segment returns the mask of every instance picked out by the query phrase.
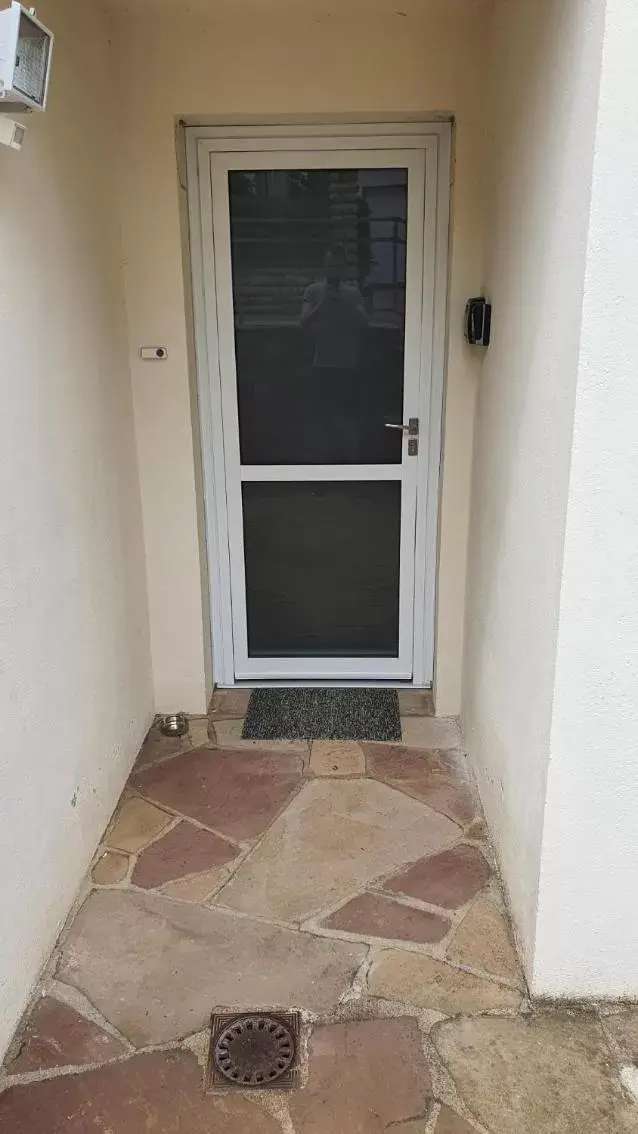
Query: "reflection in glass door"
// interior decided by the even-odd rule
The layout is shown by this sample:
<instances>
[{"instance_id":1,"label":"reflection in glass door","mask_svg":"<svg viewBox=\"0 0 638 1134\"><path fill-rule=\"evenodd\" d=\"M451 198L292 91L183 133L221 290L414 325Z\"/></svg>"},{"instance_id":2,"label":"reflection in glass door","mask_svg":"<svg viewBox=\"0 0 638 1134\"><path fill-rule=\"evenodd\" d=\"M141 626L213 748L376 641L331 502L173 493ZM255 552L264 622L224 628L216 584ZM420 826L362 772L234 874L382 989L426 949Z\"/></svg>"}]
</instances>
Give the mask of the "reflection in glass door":
<instances>
[{"instance_id":1,"label":"reflection in glass door","mask_svg":"<svg viewBox=\"0 0 638 1134\"><path fill-rule=\"evenodd\" d=\"M293 154L213 154L211 160L216 284L229 526L234 651L237 678L410 679L412 669L416 479L419 440L400 427L418 416L423 260L424 153L368 151L328 153Z\"/></svg>"},{"instance_id":2,"label":"reflection in glass door","mask_svg":"<svg viewBox=\"0 0 638 1134\"><path fill-rule=\"evenodd\" d=\"M235 351L241 459L243 465L373 463L401 462L401 439L383 423L401 420L403 409L407 212L407 170L403 168L252 171L228 172Z\"/></svg>"}]
</instances>

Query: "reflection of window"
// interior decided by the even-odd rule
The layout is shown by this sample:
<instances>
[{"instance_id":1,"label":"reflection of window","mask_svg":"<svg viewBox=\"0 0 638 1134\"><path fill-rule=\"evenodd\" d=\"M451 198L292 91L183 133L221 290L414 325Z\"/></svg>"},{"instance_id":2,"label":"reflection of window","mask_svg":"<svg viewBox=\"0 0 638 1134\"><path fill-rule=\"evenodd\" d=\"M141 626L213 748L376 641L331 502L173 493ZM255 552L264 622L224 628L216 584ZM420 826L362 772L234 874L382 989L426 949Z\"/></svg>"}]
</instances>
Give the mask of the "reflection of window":
<instances>
[{"instance_id":1,"label":"reflection of window","mask_svg":"<svg viewBox=\"0 0 638 1134\"><path fill-rule=\"evenodd\" d=\"M349 277L358 283L373 322L402 325L405 308L406 226L407 216L407 169L343 169L339 170L290 170L232 171L229 175L232 256L236 315L239 324L255 324L262 320L289 322L297 320L305 288L321 277L325 249L336 242L345 246Z\"/></svg>"}]
</instances>

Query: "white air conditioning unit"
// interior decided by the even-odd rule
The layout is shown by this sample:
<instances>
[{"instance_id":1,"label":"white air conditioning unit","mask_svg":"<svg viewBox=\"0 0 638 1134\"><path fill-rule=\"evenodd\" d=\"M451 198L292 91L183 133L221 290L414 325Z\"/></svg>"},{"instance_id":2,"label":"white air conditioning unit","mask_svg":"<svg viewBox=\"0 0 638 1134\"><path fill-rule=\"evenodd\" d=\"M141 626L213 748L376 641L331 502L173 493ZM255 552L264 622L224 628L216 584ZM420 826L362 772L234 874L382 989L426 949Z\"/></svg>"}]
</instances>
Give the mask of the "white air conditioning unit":
<instances>
[{"instance_id":1,"label":"white air conditioning unit","mask_svg":"<svg viewBox=\"0 0 638 1134\"><path fill-rule=\"evenodd\" d=\"M49 80L54 35L35 18L35 11L26 9L18 2L13 0L10 7L0 11L0 112L16 114L45 109Z\"/></svg>"}]
</instances>

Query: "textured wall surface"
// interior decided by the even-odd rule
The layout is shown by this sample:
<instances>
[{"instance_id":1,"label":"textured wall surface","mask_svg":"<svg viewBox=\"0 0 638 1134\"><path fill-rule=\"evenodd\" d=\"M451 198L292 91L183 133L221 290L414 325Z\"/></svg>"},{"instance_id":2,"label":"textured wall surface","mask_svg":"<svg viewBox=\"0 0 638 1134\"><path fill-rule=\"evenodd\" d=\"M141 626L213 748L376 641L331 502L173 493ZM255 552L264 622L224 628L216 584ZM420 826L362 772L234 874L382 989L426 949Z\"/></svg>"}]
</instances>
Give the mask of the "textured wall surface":
<instances>
[{"instance_id":1,"label":"textured wall surface","mask_svg":"<svg viewBox=\"0 0 638 1134\"><path fill-rule=\"evenodd\" d=\"M638 260L638 214L635 203L638 180L638 125L635 112L638 81L635 64L638 41L638 12L631 0L608 0L596 142L568 506L558 631L558 643L533 982L536 989L549 995L638 996L638 917L635 900L638 875L638 723L636 678L638 673L638 446L635 438L638 419L638 365L636 267Z\"/></svg>"},{"instance_id":2,"label":"textured wall surface","mask_svg":"<svg viewBox=\"0 0 638 1134\"><path fill-rule=\"evenodd\" d=\"M489 178L486 234L487 290L494 305L493 336L480 379L473 473L464 692L464 731L496 842L529 972L532 968L550 736L560 590L580 334L602 34L602 4L597 0L497 0L494 9L489 110L490 143L485 154Z\"/></svg>"},{"instance_id":3,"label":"textured wall surface","mask_svg":"<svg viewBox=\"0 0 638 1134\"><path fill-rule=\"evenodd\" d=\"M25 146L19 153L0 146L0 540L0 715L3 721L0 764L0 862L2 866L0 930L0 1051L4 1049L65 917L149 723L152 698L143 551L115 199L105 25L91 3L43 0L38 13L57 35L49 110L29 119Z\"/></svg>"},{"instance_id":4,"label":"textured wall surface","mask_svg":"<svg viewBox=\"0 0 638 1134\"><path fill-rule=\"evenodd\" d=\"M456 0L407 0L398 7L388 0L296 3L286 0L267 5L243 0L182 7L165 3L136 6L117 4L114 16L119 73L127 75L122 106L123 154L121 191L126 264L127 301L149 585L154 676L158 709L183 708L203 712L208 690L201 579L203 554L199 539L192 429L194 421L189 384L174 134L176 117L254 116L390 114L452 112L457 119L453 257L451 266L449 370L448 374L438 602L437 705L442 713L459 712L470 474L476 378L481 360L463 343L462 314L465 301L482 283L481 184L484 158L482 105L487 5ZM168 344L169 360L161 366L144 365L137 356L144 342Z\"/></svg>"}]
</instances>

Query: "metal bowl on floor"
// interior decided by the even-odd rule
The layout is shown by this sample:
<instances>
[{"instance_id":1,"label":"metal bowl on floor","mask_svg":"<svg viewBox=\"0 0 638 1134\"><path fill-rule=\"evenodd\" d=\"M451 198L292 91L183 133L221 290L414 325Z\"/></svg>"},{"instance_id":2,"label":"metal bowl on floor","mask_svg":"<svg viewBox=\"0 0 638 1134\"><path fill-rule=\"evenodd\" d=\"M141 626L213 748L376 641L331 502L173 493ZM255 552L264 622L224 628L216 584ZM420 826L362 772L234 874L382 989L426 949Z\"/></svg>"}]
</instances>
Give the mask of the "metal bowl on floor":
<instances>
[{"instance_id":1,"label":"metal bowl on floor","mask_svg":"<svg viewBox=\"0 0 638 1134\"><path fill-rule=\"evenodd\" d=\"M169 737L181 737L187 734L189 730L189 724L188 719L185 713L168 714L162 718L160 725L160 730L163 735Z\"/></svg>"}]
</instances>

